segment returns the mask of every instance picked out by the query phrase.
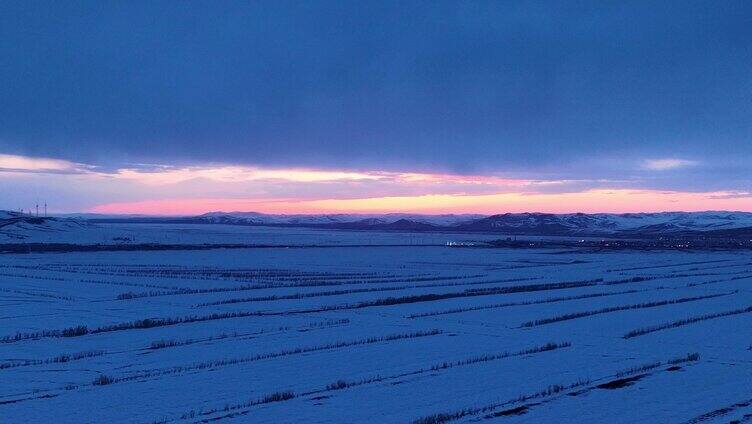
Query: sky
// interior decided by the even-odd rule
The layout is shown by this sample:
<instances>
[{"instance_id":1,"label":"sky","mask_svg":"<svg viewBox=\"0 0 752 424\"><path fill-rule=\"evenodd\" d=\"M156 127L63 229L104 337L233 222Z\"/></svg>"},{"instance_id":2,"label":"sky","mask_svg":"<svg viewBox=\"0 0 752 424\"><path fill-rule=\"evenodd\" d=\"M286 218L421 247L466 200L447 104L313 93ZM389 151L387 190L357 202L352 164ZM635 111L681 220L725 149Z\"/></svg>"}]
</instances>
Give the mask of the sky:
<instances>
[{"instance_id":1,"label":"sky","mask_svg":"<svg viewBox=\"0 0 752 424\"><path fill-rule=\"evenodd\" d=\"M478 1L269 1L51 2L6 0L0 8L0 209L27 209L45 201L52 212L196 214L217 210L280 213L381 212L457 213L552 212L637 212L685 210L752 210L752 5L749 1L540 1L536 2Z\"/></svg>"}]
</instances>

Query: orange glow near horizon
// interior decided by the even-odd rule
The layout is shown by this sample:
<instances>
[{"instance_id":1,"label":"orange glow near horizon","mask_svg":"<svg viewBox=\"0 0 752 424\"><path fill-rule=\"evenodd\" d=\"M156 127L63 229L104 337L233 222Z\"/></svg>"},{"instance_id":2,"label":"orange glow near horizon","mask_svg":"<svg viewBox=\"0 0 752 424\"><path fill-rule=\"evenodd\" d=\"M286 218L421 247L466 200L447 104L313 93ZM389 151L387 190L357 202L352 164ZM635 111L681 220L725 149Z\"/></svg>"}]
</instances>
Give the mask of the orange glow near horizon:
<instances>
[{"instance_id":1,"label":"orange glow near horizon","mask_svg":"<svg viewBox=\"0 0 752 424\"><path fill-rule=\"evenodd\" d=\"M350 199L297 200L289 199L171 199L105 204L92 208L89 212L117 214L180 215L192 215L215 211L250 211L274 214L374 213L387 213L396 212L429 214L452 213L471 213L490 214L510 212L537 212L560 213L580 212L589 213L616 213L639 212L726 210L752 211L752 197L726 192L708 192L700 193L668 191L616 189L610 190L600 189L573 193L548 194L532 193L510 193L483 195L452 195L448 194Z\"/></svg>"},{"instance_id":2,"label":"orange glow near horizon","mask_svg":"<svg viewBox=\"0 0 752 424\"><path fill-rule=\"evenodd\" d=\"M61 187L75 186L80 192L90 194L86 200L89 212L113 214L194 215L214 211L250 211L274 214L381 213L397 212L431 214L454 213L494 214L508 212L590 213L603 212L619 213L634 212L729 210L752 212L752 193L735 191L692 192L679 190L629 189L630 181L545 179L515 178L515 174L468 175L437 172L401 172L385 170L288 168L272 168L224 164L209 164L189 166L150 165L138 164L112 169L58 159L0 154L0 178L24 179L31 188L43 181L45 191L50 177ZM647 178L680 168L699 167L700 162L675 158L663 158L634 163L635 169ZM134 201L111 203L124 194Z\"/></svg>"}]
</instances>

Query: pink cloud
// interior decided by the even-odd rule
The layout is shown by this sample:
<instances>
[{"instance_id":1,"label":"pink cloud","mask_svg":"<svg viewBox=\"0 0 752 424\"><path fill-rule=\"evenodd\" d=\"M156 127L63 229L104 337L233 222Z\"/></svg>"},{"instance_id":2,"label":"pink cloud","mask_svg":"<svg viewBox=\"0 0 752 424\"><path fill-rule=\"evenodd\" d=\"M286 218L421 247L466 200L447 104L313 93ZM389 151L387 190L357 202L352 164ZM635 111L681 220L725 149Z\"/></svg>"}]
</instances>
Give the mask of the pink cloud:
<instances>
[{"instance_id":1,"label":"pink cloud","mask_svg":"<svg viewBox=\"0 0 752 424\"><path fill-rule=\"evenodd\" d=\"M657 211L699 211L717 209L752 211L752 197L724 197L724 192L692 193L688 192L620 189L606 190L601 189L572 193L545 194L529 193L505 193L485 195L456 195L446 194L348 199L294 200L288 199L172 199L106 204L92 208L91 212L108 213L138 213L164 215L183 215L198 214L211 211L253 211L269 213L369 213L392 212L435 213L482 213L486 214L533 211L556 213L579 212L610 212L615 213Z\"/></svg>"}]
</instances>

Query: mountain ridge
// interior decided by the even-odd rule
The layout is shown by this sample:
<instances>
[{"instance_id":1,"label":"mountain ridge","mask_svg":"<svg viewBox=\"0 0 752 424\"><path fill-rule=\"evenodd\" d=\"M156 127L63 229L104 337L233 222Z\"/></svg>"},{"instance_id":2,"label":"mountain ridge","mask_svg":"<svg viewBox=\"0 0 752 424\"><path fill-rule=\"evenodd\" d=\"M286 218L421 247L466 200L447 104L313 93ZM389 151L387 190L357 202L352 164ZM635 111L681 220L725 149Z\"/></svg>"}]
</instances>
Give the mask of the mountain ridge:
<instances>
[{"instance_id":1,"label":"mountain ridge","mask_svg":"<svg viewBox=\"0 0 752 424\"><path fill-rule=\"evenodd\" d=\"M615 214L607 213L580 213L558 214L533 212L517 213L505 213L492 215L460 214L427 215L398 213L386 214L305 214L279 215L254 212L212 212L201 215L184 217L129 217L84 219L88 222L216 224L233 225L300 227L357 230L476 232L516 235L553 236L589 236L620 237L702 235L722 235L727 236L752 234L752 212L706 211L702 212L664 212Z\"/></svg>"}]
</instances>

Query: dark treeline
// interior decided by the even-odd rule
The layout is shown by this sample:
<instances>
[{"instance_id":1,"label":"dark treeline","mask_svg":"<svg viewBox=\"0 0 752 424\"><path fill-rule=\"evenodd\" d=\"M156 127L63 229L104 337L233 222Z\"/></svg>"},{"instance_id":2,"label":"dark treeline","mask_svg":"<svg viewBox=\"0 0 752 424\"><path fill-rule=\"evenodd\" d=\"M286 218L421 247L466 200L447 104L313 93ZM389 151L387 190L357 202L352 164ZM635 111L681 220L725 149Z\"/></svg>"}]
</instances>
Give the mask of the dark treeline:
<instances>
[{"instance_id":1,"label":"dark treeline","mask_svg":"<svg viewBox=\"0 0 752 424\"><path fill-rule=\"evenodd\" d=\"M4 369L28 366L51 364L60 364L103 355L107 353L102 350L91 350L89 351L79 352L68 354L61 354L51 358L43 359L30 359L18 361L0 363L0 370Z\"/></svg>"},{"instance_id":2,"label":"dark treeline","mask_svg":"<svg viewBox=\"0 0 752 424\"><path fill-rule=\"evenodd\" d=\"M387 342L427 337L443 334L441 330L434 329L430 330L370 337L348 341L342 341L313 346L300 347L273 352L249 355L240 357L199 362L183 366L178 366L160 369L155 369L139 372L123 377L113 377L107 376L108 385L122 382L139 380L149 378L215 368L235 365L263 360L328 350Z\"/></svg>"},{"instance_id":3,"label":"dark treeline","mask_svg":"<svg viewBox=\"0 0 752 424\"><path fill-rule=\"evenodd\" d=\"M451 368L513 357L552 351L557 349L564 348L571 346L570 342L565 342L557 343L551 342L540 346L536 346L518 351L514 352L503 352L491 354L486 354L460 360L452 361L447 361L416 370L383 377L378 375L373 376L351 381L340 379L328 384L322 389L307 392L298 394L301 396L305 396L340 390L407 377L413 376L429 372L434 372ZM244 402L239 404L227 405L223 408L217 408L201 411L198 415L205 416L214 414L223 411L225 412L234 411L258 405L258 403L250 402ZM248 411L237 413L222 416L222 418L246 414ZM193 411L193 417L197 414Z\"/></svg>"},{"instance_id":4,"label":"dark treeline","mask_svg":"<svg viewBox=\"0 0 752 424\"><path fill-rule=\"evenodd\" d=\"M230 299L212 302L198 304L195 306L211 306L240 303L285 300L291 300L316 297L334 296L338 295L401 290L414 289L444 287L450 287L480 285L537 280L541 277L530 277L528 278L517 278L502 280L497 280L469 282L437 283L432 284L406 285L357 289L327 291L304 293L298 293L287 295L274 295L253 297Z\"/></svg>"},{"instance_id":5,"label":"dark treeline","mask_svg":"<svg viewBox=\"0 0 752 424\"><path fill-rule=\"evenodd\" d=\"M679 320L668 323L661 324L653 326L639 328L628 332L623 337L624 339L628 339L668 329L675 328L703 321L747 313L752 313L752 306L750 306L745 308L722 312L702 315Z\"/></svg>"},{"instance_id":6,"label":"dark treeline","mask_svg":"<svg viewBox=\"0 0 752 424\"><path fill-rule=\"evenodd\" d=\"M500 303L467 307L456 308L408 315L407 318L418 318L452 314L465 312L500 308L516 306L521 306L560 302L565 301L612 296L636 293L661 289L659 287L654 289L645 289L639 290L635 289L615 292L602 292L579 295L555 297L537 300Z\"/></svg>"},{"instance_id":7,"label":"dark treeline","mask_svg":"<svg viewBox=\"0 0 752 424\"><path fill-rule=\"evenodd\" d=\"M465 408L450 412L438 413L419 418L411 423L416 424L441 424L453 421L469 416L473 416L481 414L489 414L493 417L501 417L510 415L509 411L523 411L540 403L524 404L528 401L557 395L570 390L588 386L576 393L578 395L614 382L600 384L596 386L591 385L591 379L579 379L573 383L567 384L554 384L534 393L522 394L515 398L507 401L493 403L485 406ZM623 377L637 373L651 370L662 366L660 361L617 372L616 375ZM673 365L700 360L699 353L690 353L685 356L672 359L666 363ZM493 412L501 407L508 407L523 403L512 410ZM607 379L605 377L594 381Z\"/></svg>"},{"instance_id":8,"label":"dark treeline","mask_svg":"<svg viewBox=\"0 0 752 424\"><path fill-rule=\"evenodd\" d=\"M597 315L621 311L657 307L696 301L730 295L737 292L725 293L700 296L657 301L647 302L636 304L603 308L595 310L577 312L541 319L525 322L520 327L533 327L553 323L570 320Z\"/></svg>"},{"instance_id":9,"label":"dark treeline","mask_svg":"<svg viewBox=\"0 0 752 424\"><path fill-rule=\"evenodd\" d=\"M348 289L333 291L326 291L311 293L301 293L290 295L276 295L252 297L204 303L196 306L204 306L261 301L270 301L345 294L384 291L409 289L410 288L423 288L491 284L502 282L511 282L532 280L538 278L516 278L518 279L483 281L470 283L464 282L402 285L398 286L365 288L361 289ZM376 282L371 281L361 282L348 281L340 282L331 282L327 281L315 284L311 283L277 284L260 284L194 289L182 289L167 291L153 291L137 293L131 292L122 293L117 296L116 300L127 300L140 298L179 295L189 295L215 293L260 290L264 289L295 288L324 286L336 286L356 284L371 284ZM398 281L405 282L449 280L463 280L476 277L471 275L470 277L441 277L421 278L405 278ZM375 283L383 283L382 280Z\"/></svg>"}]
</instances>

